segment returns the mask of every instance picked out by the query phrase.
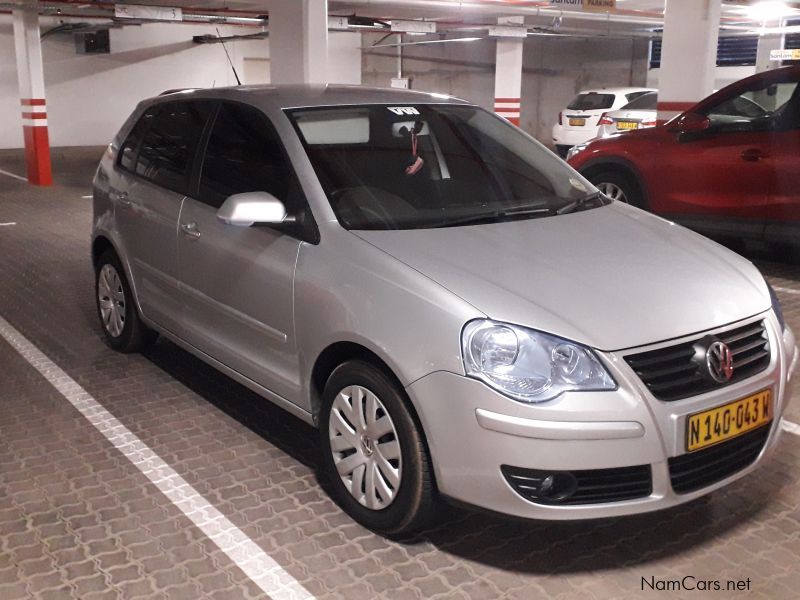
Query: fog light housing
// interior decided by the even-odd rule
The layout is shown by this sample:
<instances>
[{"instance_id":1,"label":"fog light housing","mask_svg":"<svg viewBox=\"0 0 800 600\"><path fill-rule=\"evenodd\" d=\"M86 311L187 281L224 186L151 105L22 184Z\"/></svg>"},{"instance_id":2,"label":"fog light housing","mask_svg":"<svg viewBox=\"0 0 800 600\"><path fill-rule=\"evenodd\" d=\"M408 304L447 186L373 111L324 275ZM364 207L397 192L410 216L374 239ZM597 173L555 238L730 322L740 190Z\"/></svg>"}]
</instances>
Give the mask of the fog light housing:
<instances>
[{"instance_id":1,"label":"fog light housing","mask_svg":"<svg viewBox=\"0 0 800 600\"><path fill-rule=\"evenodd\" d=\"M522 492L527 499L534 502L545 504L557 504L568 500L578 490L578 481L573 473L566 471L552 471L521 469L504 465L501 469L504 475L518 492Z\"/></svg>"}]
</instances>

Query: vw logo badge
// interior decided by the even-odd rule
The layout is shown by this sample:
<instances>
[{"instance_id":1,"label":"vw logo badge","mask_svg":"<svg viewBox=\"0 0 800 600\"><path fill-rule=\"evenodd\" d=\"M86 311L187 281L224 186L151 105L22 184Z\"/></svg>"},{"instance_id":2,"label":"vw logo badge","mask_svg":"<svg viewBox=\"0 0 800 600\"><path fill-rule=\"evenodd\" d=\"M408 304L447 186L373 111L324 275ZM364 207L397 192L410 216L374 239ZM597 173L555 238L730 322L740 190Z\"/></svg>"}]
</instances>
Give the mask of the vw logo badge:
<instances>
[{"instance_id":1,"label":"vw logo badge","mask_svg":"<svg viewBox=\"0 0 800 600\"><path fill-rule=\"evenodd\" d=\"M733 366L733 357L730 348L724 343L720 341L714 341L708 348L706 352L706 366L711 377L718 383L725 383L731 380L734 371Z\"/></svg>"}]
</instances>

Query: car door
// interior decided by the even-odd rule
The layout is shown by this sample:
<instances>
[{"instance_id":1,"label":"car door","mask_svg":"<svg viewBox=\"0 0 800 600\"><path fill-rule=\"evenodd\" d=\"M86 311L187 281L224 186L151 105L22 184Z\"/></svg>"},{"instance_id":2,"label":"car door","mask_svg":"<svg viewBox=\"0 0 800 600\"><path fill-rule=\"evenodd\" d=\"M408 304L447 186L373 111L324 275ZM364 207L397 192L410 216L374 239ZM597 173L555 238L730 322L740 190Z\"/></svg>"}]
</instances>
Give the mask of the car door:
<instances>
[{"instance_id":1,"label":"car door","mask_svg":"<svg viewBox=\"0 0 800 600\"><path fill-rule=\"evenodd\" d=\"M770 199L773 164L770 137L771 113L763 98L766 86L756 81L746 91L738 88L702 110L701 114L709 119L708 130L694 133L676 133L674 143L659 154L658 170L663 176L654 178L650 191L658 200L658 211L670 215L681 215L680 221L707 233L726 234L762 239Z\"/></svg>"},{"instance_id":2,"label":"car door","mask_svg":"<svg viewBox=\"0 0 800 600\"><path fill-rule=\"evenodd\" d=\"M765 230L765 238L771 242L791 244L796 246L800 244L800 86L795 75L794 80L776 84L775 96L778 116L776 126L770 135L769 150L773 167L773 185L767 213L767 222Z\"/></svg>"},{"instance_id":3,"label":"car door","mask_svg":"<svg viewBox=\"0 0 800 600\"><path fill-rule=\"evenodd\" d=\"M260 226L242 227L225 224L217 216L217 210L228 196L243 192L266 191L283 201L292 215L305 200L276 132L262 112L248 105L226 102L221 104L208 137L196 192L185 200L180 217L178 251L182 298L184 302L184 337L191 344L228 367L287 399L298 399L300 386L297 350L294 336L293 287L294 271L301 242L286 226Z\"/></svg>"},{"instance_id":4,"label":"car door","mask_svg":"<svg viewBox=\"0 0 800 600\"><path fill-rule=\"evenodd\" d=\"M172 102L159 104L145 112L121 148L119 160L120 185L111 194L115 207L116 220L132 274L137 296L143 315L172 332L179 332L182 309L178 291L177 241L176 233L181 204L189 182L190 171L200 138L211 110L211 103L201 102Z\"/></svg>"}]
</instances>

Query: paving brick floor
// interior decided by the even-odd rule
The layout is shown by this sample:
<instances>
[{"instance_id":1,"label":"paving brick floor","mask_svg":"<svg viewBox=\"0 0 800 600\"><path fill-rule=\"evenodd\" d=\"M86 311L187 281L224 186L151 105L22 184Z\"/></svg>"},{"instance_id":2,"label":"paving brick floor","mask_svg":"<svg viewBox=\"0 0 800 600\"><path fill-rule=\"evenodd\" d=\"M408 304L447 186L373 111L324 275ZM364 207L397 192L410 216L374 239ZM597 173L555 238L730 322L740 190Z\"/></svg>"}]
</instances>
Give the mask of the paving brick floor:
<instances>
[{"instance_id":1,"label":"paving brick floor","mask_svg":"<svg viewBox=\"0 0 800 600\"><path fill-rule=\"evenodd\" d=\"M56 186L42 190L0 175L0 221L18 224L0 228L0 314L44 352L317 598L606 598L675 597L681 594L642 591L641 578L751 579L749 598L797 598L800 584L800 437L787 434L773 458L757 473L701 500L661 513L577 523L521 522L449 507L434 528L411 539L395 541L380 538L352 522L327 496L316 475L317 440L312 429L163 340L145 355L119 355L106 348L96 322L88 250L91 206L90 179L101 149L57 151ZM258 598L261 590L8 345L0 339L0 600L23 598L217 598ZM800 332L800 266L783 255L755 256L755 260L779 291L789 323ZM0 168L21 173L19 153L0 152ZM686 598L731 597L730 593L686 592ZM788 415L800 423L800 401L795 402Z\"/></svg>"}]
</instances>

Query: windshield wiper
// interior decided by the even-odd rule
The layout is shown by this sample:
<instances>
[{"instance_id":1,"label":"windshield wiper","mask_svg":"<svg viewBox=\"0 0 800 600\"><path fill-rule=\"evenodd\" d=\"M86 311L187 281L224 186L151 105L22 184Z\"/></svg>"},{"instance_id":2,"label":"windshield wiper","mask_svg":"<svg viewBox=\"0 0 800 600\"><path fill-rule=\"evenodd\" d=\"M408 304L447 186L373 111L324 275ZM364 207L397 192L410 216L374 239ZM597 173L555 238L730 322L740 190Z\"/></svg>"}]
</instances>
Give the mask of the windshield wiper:
<instances>
[{"instance_id":1,"label":"windshield wiper","mask_svg":"<svg viewBox=\"0 0 800 600\"><path fill-rule=\"evenodd\" d=\"M601 192L597 192L576 200L565 205L555 211L557 215L570 213L584 208L588 203L600 200L602 205L604 205L606 196Z\"/></svg>"},{"instance_id":2,"label":"windshield wiper","mask_svg":"<svg viewBox=\"0 0 800 600\"><path fill-rule=\"evenodd\" d=\"M553 215L552 208L541 207L533 208L526 207L522 208L495 211L486 213L471 215L450 220L438 225L438 227L448 227L460 225L487 223L493 222L505 218L512 218L530 216L542 216Z\"/></svg>"}]
</instances>

